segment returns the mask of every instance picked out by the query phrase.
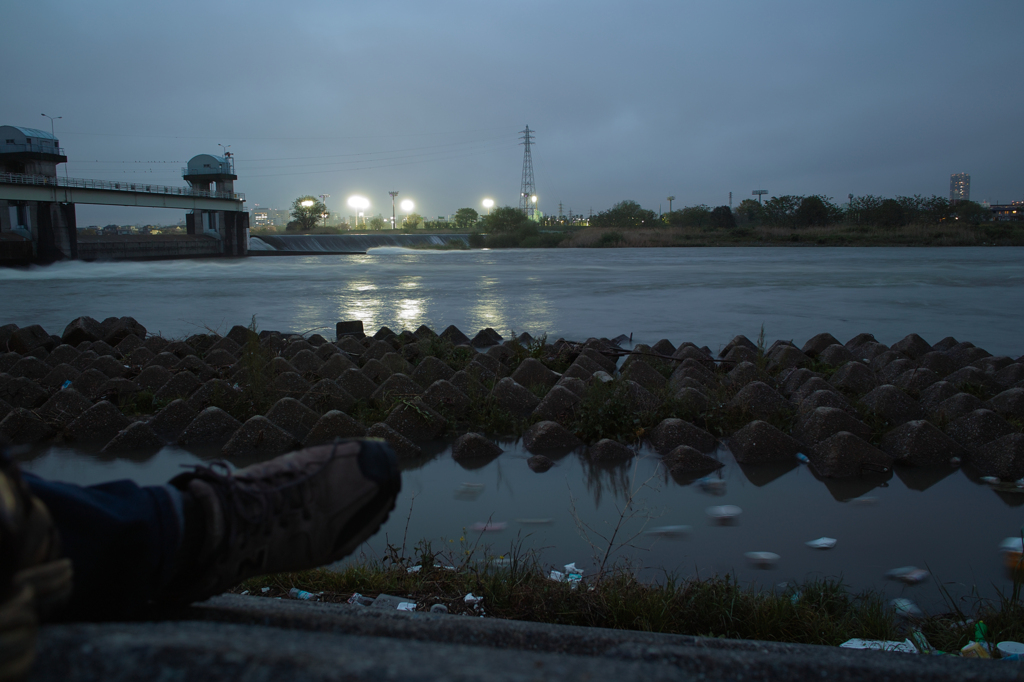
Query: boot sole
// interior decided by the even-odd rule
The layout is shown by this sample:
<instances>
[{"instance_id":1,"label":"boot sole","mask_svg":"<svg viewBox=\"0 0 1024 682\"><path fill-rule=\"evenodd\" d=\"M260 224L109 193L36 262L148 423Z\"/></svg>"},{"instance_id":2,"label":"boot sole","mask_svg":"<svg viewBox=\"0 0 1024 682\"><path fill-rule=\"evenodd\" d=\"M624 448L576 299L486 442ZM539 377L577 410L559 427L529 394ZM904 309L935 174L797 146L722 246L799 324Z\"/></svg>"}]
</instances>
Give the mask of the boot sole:
<instances>
[{"instance_id":1,"label":"boot sole","mask_svg":"<svg viewBox=\"0 0 1024 682\"><path fill-rule=\"evenodd\" d=\"M64 558L33 566L22 570L15 574L13 582L17 585L28 585L34 590L36 610L40 620L44 620L68 602L71 596L73 587L73 572L71 560Z\"/></svg>"},{"instance_id":2,"label":"boot sole","mask_svg":"<svg viewBox=\"0 0 1024 682\"><path fill-rule=\"evenodd\" d=\"M38 624L33 590L31 585L23 584L10 599L0 605L0 682L17 682L23 679L29 672L35 659Z\"/></svg>"}]
</instances>

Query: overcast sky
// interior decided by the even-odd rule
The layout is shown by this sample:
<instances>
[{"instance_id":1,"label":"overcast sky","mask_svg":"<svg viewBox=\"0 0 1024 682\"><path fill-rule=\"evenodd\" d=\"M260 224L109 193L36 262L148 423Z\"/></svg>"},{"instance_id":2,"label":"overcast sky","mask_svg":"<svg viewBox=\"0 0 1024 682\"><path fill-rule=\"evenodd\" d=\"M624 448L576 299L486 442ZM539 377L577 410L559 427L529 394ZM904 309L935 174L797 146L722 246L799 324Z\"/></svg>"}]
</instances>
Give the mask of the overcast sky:
<instances>
[{"instance_id":1,"label":"overcast sky","mask_svg":"<svg viewBox=\"0 0 1024 682\"><path fill-rule=\"evenodd\" d=\"M328 206L337 211L352 194L366 195L375 212L391 213L389 190L397 190L427 216L447 214L491 196L499 205L518 203L523 156L519 133L527 124L537 133L533 156L539 205L545 213L601 211L626 198L655 210L686 205L737 203L759 187L772 194L824 194L844 202L848 194L947 194L951 172L972 174L971 199L1005 202L1024 199L1024 90L1019 86L1024 58L1024 1L931 0L646 2L420 1L174 2L37 0L4 4L0 123L50 129L41 112L54 116L71 177L138 180L178 186L187 159L230 145L246 204L285 208L300 194L329 194ZM79 206L79 224L177 221L180 213Z\"/></svg>"}]
</instances>

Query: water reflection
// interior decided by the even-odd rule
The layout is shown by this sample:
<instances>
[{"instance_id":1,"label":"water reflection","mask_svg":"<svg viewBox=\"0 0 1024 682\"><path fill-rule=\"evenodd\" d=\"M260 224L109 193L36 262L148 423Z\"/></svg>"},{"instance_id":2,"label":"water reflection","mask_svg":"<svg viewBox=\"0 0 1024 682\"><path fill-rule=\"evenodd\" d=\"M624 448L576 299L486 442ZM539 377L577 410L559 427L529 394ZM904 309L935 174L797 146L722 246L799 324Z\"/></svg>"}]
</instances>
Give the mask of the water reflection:
<instances>
[{"instance_id":1,"label":"water reflection","mask_svg":"<svg viewBox=\"0 0 1024 682\"><path fill-rule=\"evenodd\" d=\"M758 464L738 463L738 467L748 481L758 487L763 487L794 470L800 465L795 459L790 462L773 462Z\"/></svg>"},{"instance_id":2,"label":"water reflection","mask_svg":"<svg viewBox=\"0 0 1024 682\"><path fill-rule=\"evenodd\" d=\"M888 480L892 478L892 472L883 473L869 472L859 477L843 478L827 478L819 476L813 469L809 468L815 479L822 482L836 501L845 502L861 497L878 487L886 487Z\"/></svg>"},{"instance_id":3,"label":"water reflection","mask_svg":"<svg viewBox=\"0 0 1024 682\"><path fill-rule=\"evenodd\" d=\"M602 498L606 494L610 493L614 499L627 500L635 490L634 483L640 485L644 481L635 481L637 472L642 458L638 456L631 461L623 462L595 462L582 452L576 455L583 469L585 485L593 497L595 507L600 507ZM650 476L656 476L656 472Z\"/></svg>"},{"instance_id":4,"label":"water reflection","mask_svg":"<svg viewBox=\"0 0 1024 682\"><path fill-rule=\"evenodd\" d=\"M895 474L909 490L925 491L958 470L947 463L935 466L927 467L919 467L895 466Z\"/></svg>"}]
</instances>

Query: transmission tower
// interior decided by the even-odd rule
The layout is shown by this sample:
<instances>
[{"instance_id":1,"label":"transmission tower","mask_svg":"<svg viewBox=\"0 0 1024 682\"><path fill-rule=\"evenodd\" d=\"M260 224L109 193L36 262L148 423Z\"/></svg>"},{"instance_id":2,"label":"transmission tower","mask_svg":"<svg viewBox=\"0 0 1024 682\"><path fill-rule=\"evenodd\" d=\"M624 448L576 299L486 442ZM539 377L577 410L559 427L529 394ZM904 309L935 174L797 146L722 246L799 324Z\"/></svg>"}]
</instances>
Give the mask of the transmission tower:
<instances>
[{"instance_id":1,"label":"transmission tower","mask_svg":"<svg viewBox=\"0 0 1024 682\"><path fill-rule=\"evenodd\" d=\"M520 210L532 220L535 216L536 204L536 194L531 149L533 141L533 133L527 125L524 131L520 131L522 143L524 147L524 157L521 187Z\"/></svg>"}]
</instances>

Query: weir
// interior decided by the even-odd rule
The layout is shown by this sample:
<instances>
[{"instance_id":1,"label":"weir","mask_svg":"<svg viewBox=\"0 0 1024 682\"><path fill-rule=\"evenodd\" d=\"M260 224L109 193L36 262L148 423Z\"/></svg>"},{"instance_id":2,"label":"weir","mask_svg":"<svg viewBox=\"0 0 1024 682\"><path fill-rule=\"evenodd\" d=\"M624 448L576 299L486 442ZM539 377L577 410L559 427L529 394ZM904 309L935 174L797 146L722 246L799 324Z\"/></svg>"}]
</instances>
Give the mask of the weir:
<instances>
[{"instance_id":1,"label":"weir","mask_svg":"<svg viewBox=\"0 0 1024 682\"><path fill-rule=\"evenodd\" d=\"M372 248L391 246L407 248L426 245L443 246L457 240L468 243L468 235L462 234L350 234L328 235L272 235L262 234L250 238L248 255L271 256L298 255L363 254Z\"/></svg>"},{"instance_id":2,"label":"weir","mask_svg":"<svg viewBox=\"0 0 1024 682\"><path fill-rule=\"evenodd\" d=\"M48 263L66 259L105 260L226 256L245 256L248 244L248 215L243 209L244 195L234 192L233 182L237 179L230 154L220 157L204 154L193 157L181 171L189 187L172 187L141 182L107 181L57 176L57 165L68 160L54 135L37 129L14 126L0 126L0 264ZM75 208L76 204L186 209L187 238L148 237L143 241L119 238L84 239L79 243Z\"/></svg>"}]
</instances>

